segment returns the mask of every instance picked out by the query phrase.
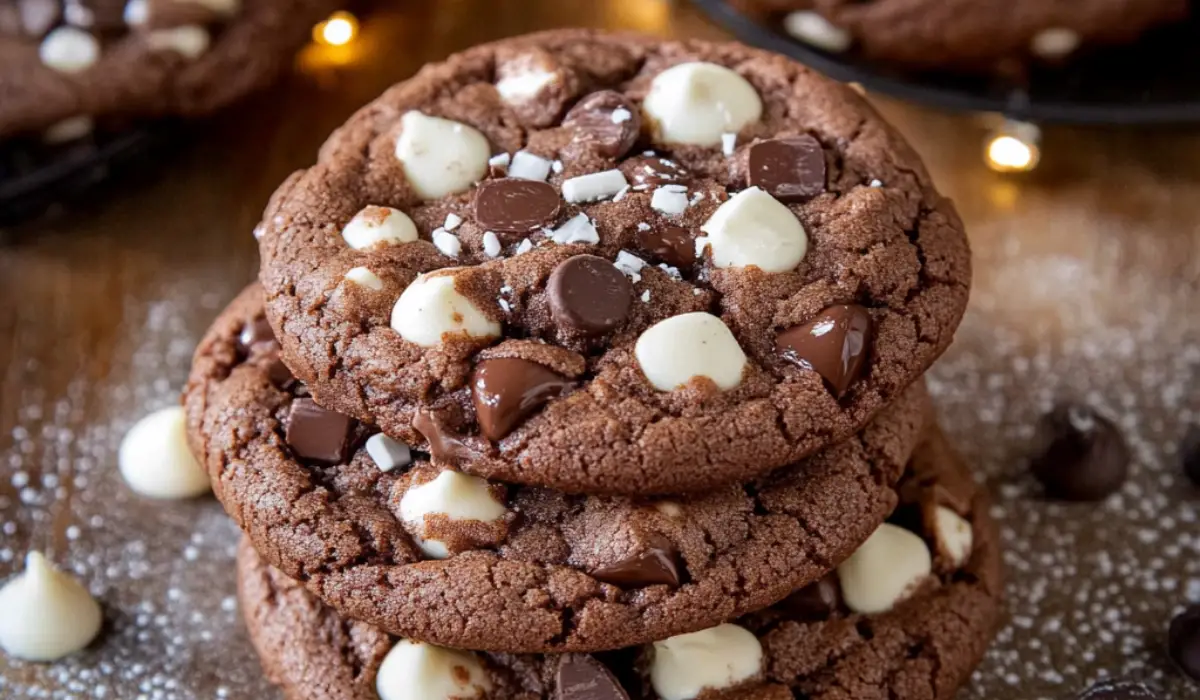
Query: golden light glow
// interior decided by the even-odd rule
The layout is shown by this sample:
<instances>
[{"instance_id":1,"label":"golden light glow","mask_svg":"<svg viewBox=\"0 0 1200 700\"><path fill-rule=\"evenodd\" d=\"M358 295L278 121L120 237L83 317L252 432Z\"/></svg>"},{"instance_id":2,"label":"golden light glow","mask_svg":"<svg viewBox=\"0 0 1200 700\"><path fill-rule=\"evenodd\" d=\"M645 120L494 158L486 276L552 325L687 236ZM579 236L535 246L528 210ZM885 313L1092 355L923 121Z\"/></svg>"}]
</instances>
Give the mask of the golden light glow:
<instances>
[{"instance_id":1,"label":"golden light glow","mask_svg":"<svg viewBox=\"0 0 1200 700\"><path fill-rule=\"evenodd\" d=\"M322 22L316 25L313 30L313 38L317 43L328 46L344 46L352 42L358 35L359 25L357 20L350 12L338 11Z\"/></svg>"},{"instance_id":2,"label":"golden light glow","mask_svg":"<svg viewBox=\"0 0 1200 700\"><path fill-rule=\"evenodd\" d=\"M992 137L986 148L986 157L989 167L999 172L1027 172L1033 170L1037 165L1040 159L1040 151L1037 145L1023 140L1011 134L1001 134Z\"/></svg>"}]
</instances>

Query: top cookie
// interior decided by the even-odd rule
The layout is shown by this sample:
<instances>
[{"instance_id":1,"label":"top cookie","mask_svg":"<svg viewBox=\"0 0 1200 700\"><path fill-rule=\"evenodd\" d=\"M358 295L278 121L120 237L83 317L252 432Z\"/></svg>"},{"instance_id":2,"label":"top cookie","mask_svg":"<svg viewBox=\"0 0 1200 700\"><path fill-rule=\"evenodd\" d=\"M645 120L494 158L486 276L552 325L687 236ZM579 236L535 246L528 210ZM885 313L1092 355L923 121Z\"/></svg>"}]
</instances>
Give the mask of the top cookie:
<instances>
[{"instance_id":1,"label":"top cookie","mask_svg":"<svg viewBox=\"0 0 1200 700\"><path fill-rule=\"evenodd\" d=\"M291 64L293 52L305 43L313 24L337 6L332 0L0 0L0 137L46 129L46 139L62 140L87 134L91 117L149 117L167 114L189 115L210 112L261 86Z\"/></svg>"},{"instance_id":2,"label":"top cookie","mask_svg":"<svg viewBox=\"0 0 1200 700\"><path fill-rule=\"evenodd\" d=\"M575 492L648 494L692 491L746 479L799 459L854 433L916 380L949 343L966 304L971 270L966 239L952 204L937 193L916 154L856 94L784 58L736 44L668 41L565 29L478 47L423 70L358 113L326 142L317 165L290 178L271 199L260 234L268 313L289 366L325 407L366 420L408 443L427 445L436 459L477 475Z\"/></svg>"}]
</instances>

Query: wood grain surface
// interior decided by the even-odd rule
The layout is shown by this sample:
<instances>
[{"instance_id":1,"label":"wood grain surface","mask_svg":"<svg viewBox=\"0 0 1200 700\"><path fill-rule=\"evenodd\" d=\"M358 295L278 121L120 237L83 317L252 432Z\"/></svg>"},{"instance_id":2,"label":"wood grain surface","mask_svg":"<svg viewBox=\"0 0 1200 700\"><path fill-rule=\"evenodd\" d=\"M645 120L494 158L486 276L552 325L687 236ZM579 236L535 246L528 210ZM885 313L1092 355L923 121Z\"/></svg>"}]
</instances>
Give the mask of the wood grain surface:
<instances>
[{"instance_id":1,"label":"wood grain surface","mask_svg":"<svg viewBox=\"0 0 1200 700\"><path fill-rule=\"evenodd\" d=\"M234 601L231 565L237 533L213 500L155 503L136 498L120 483L115 458L120 436L139 416L177 400L194 345L213 316L257 271L253 228L270 192L288 173L311 162L325 136L359 106L424 63L479 42L538 29L578 25L640 30L666 36L724 36L685 3L642 0L397 0L364 17L362 40L343 52L309 47L283 84L162 145L146 171L112 184L93 200L12 230L0 250L0 578L18 569L27 549L40 549L87 582L106 608L107 629L92 649L52 666L0 659L0 698L275 698L246 641ZM948 430L994 490L1007 550L1010 621L963 698L1064 699L1104 675L1149 679L1173 699L1197 693L1170 668L1164 653L1166 623L1186 601L1200 599L1200 493L1182 477L1175 450L1183 433L1200 418L1197 370L1200 365L1200 132L1051 129L1045 136L1043 166L1024 178L993 174L981 162L984 127L979 119L879 101L880 108L923 153L941 189L956 200L967 222L976 256L976 290L958 342L930 376ZM1060 398L1084 399L1117 418L1137 456L1132 479L1122 492L1102 505L1064 506L1043 501L1025 471L1038 415Z\"/></svg>"}]
</instances>

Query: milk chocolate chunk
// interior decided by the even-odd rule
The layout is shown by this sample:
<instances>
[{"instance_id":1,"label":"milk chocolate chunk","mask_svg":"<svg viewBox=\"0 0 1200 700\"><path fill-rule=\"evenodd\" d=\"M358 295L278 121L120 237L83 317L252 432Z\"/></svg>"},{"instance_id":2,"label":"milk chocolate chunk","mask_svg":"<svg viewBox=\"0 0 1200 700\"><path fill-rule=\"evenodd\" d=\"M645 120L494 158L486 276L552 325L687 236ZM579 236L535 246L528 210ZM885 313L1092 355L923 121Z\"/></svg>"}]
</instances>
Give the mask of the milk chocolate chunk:
<instances>
[{"instance_id":1,"label":"milk chocolate chunk","mask_svg":"<svg viewBox=\"0 0 1200 700\"><path fill-rule=\"evenodd\" d=\"M471 379L472 395L481 432L490 439L499 441L548 401L562 393L569 383L565 377L537 363L515 358L496 358L482 361L476 366Z\"/></svg>"}]
</instances>

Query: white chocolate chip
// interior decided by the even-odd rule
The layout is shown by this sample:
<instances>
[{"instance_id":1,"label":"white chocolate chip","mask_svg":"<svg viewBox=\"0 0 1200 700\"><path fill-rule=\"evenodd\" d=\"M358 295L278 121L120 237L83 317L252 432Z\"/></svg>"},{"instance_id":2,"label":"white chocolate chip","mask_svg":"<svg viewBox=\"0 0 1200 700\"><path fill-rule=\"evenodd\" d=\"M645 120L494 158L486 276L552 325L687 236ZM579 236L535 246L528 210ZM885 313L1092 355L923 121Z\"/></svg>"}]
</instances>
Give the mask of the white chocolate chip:
<instances>
[{"instance_id":1,"label":"white chocolate chip","mask_svg":"<svg viewBox=\"0 0 1200 700\"><path fill-rule=\"evenodd\" d=\"M123 13L123 19L128 26L135 27L139 27L144 25L148 22L149 16L149 0L129 0L125 6Z\"/></svg>"},{"instance_id":2,"label":"white chocolate chip","mask_svg":"<svg viewBox=\"0 0 1200 700\"><path fill-rule=\"evenodd\" d=\"M562 184L562 194L565 200L570 203L577 203L595 201L613 196L629 185L624 175L620 170L613 169L605 171L583 175L565 180Z\"/></svg>"},{"instance_id":3,"label":"white chocolate chip","mask_svg":"<svg viewBox=\"0 0 1200 700\"><path fill-rule=\"evenodd\" d=\"M702 631L670 637L666 640L654 643L650 674L651 686L662 700L692 700L704 692L727 689L754 678L761 673L763 664L763 649L757 637L743 627L726 623Z\"/></svg>"},{"instance_id":4,"label":"white chocolate chip","mask_svg":"<svg viewBox=\"0 0 1200 700\"><path fill-rule=\"evenodd\" d=\"M646 262L640 258L623 250L619 252L614 264L615 267L624 274L631 278L634 283L639 282L641 278L640 271L646 266Z\"/></svg>"},{"instance_id":5,"label":"white chocolate chip","mask_svg":"<svg viewBox=\"0 0 1200 700\"><path fill-rule=\"evenodd\" d=\"M42 135L43 142L49 144L59 144L77 140L89 135L94 129L94 122L92 118L86 115L81 115L62 120L52 125L45 130Z\"/></svg>"},{"instance_id":6,"label":"white chocolate chip","mask_svg":"<svg viewBox=\"0 0 1200 700\"><path fill-rule=\"evenodd\" d=\"M208 476L189 450L186 434L186 417L182 407L172 406L152 413L138 421L123 438L118 451L118 464L121 475L134 491L144 496L163 499L178 499L195 497L208 492L210 488Z\"/></svg>"},{"instance_id":7,"label":"white chocolate chip","mask_svg":"<svg viewBox=\"0 0 1200 700\"><path fill-rule=\"evenodd\" d=\"M492 522L503 518L507 512L505 506L496 499L487 483L484 479L445 469L434 480L408 489L404 494L399 505L401 518L410 529L422 550L429 556L440 559L448 557L449 553L445 543L426 537L426 515L440 515L451 521L469 521Z\"/></svg>"},{"instance_id":8,"label":"white chocolate chip","mask_svg":"<svg viewBox=\"0 0 1200 700\"><path fill-rule=\"evenodd\" d=\"M884 522L837 570L844 600L851 610L865 615L886 612L913 592L932 573L932 558L928 547L920 536L898 526Z\"/></svg>"},{"instance_id":9,"label":"white chocolate chip","mask_svg":"<svg viewBox=\"0 0 1200 700\"><path fill-rule=\"evenodd\" d=\"M346 280L358 285L378 292L384 288L384 283L377 275L367 268L361 267L355 267L347 271L344 276Z\"/></svg>"},{"instance_id":10,"label":"white chocolate chip","mask_svg":"<svg viewBox=\"0 0 1200 700\"><path fill-rule=\"evenodd\" d=\"M877 179L872 179L868 185L872 188L881 188L885 184L881 180Z\"/></svg>"},{"instance_id":11,"label":"white chocolate chip","mask_svg":"<svg viewBox=\"0 0 1200 700\"><path fill-rule=\"evenodd\" d=\"M490 158L488 162L488 166L500 169L507 169L511 161L511 156L507 153L500 153Z\"/></svg>"},{"instance_id":12,"label":"white chocolate chip","mask_svg":"<svg viewBox=\"0 0 1200 700\"><path fill-rule=\"evenodd\" d=\"M684 512L682 507L678 502L666 500L662 500L655 504L655 508L662 514L668 517L675 518L682 517Z\"/></svg>"},{"instance_id":13,"label":"white chocolate chip","mask_svg":"<svg viewBox=\"0 0 1200 700\"><path fill-rule=\"evenodd\" d=\"M63 7L63 12L64 20L69 24L79 27L87 28L92 26L95 20L94 13L88 8L80 4L78 0L68 0Z\"/></svg>"},{"instance_id":14,"label":"white chocolate chip","mask_svg":"<svg viewBox=\"0 0 1200 700\"><path fill-rule=\"evenodd\" d=\"M545 181L549 175L552 165L551 161L526 151L519 151L514 156L508 170L508 177L528 180Z\"/></svg>"},{"instance_id":15,"label":"white chocolate chip","mask_svg":"<svg viewBox=\"0 0 1200 700\"><path fill-rule=\"evenodd\" d=\"M397 642L384 658L377 671L376 690L380 700L467 700L480 697L492 689L492 684L474 653L443 648L421 642L402 640Z\"/></svg>"},{"instance_id":16,"label":"white chocolate chip","mask_svg":"<svg viewBox=\"0 0 1200 700\"><path fill-rule=\"evenodd\" d=\"M405 176L417 194L425 199L434 199L465 191L486 175L491 152L486 137L475 128L450 120L428 116L416 111L408 111L401 119L401 132L396 145L395 155L401 163Z\"/></svg>"},{"instance_id":17,"label":"white chocolate chip","mask_svg":"<svg viewBox=\"0 0 1200 700\"><path fill-rule=\"evenodd\" d=\"M738 138L738 133L724 133L721 137L723 155L728 156L734 155Z\"/></svg>"},{"instance_id":18,"label":"white chocolate chip","mask_svg":"<svg viewBox=\"0 0 1200 700\"><path fill-rule=\"evenodd\" d=\"M198 25L189 25L172 28L150 31L146 36L146 41L150 48L157 51L169 51L174 52L189 60L194 60L206 53L211 44L211 36L206 28Z\"/></svg>"},{"instance_id":19,"label":"white chocolate chip","mask_svg":"<svg viewBox=\"0 0 1200 700\"><path fill-rule=\"evenodd\" d=\"M462 217L454 213L448 213L442 228L448 231L452 231L458 228L463 221Z\"/></svg>"},{"instance_id":20,"label":"white chocolate chip","mask_svg":"<svg viewBox=\"0 0 1200 700\"><path fill-rule=\"evenodd\" d=\"M701 259L704 255L704 251L709 247L710 242L708 236L698 236L694 241L696 257Z\"/></svg>"},{"instance_id":21,"label":"white chocolate chip","mask_svg":"<svg viewBox=\"0 0 1200 700\"><path fill-rule=\"evenodd\" d=\"M72 576L62 573L52 566L39 551L30 551L26 556L25 570L7 582L0 591L0 646L9 656L34 661L55 661L86 647L99 634L103 618L100 607L84 586Z\"/></svg>"},{"instance_id":22,"label":"white chocolate chip","mask_svg":"<svg viewBox=\"0 0 1200 700\"><path fill-rule=\"evenodd\" d=\"M552 162L552 171L557 174L560 174L564 171L565 167L562 161L557 159Z\"/></svg>"},{"instance_id":23,"label":"white chocolate chip","mask_svg":"<svg viewBox=\"0 0 1200 700\"><path fill-rule=\"evenodd\" d=\"M411 451L408 445L397 441L382 433L379 433L370 437L366 442L365 447L368 454L381 472L389 472L396 468L408 466L411 462Z\"/></svg>"},{"instance_id":24,"label":"white chocolate chip","mask_svg":"<svg viewBox=\"0 0 1200 700\"><path fill-rule=\"evenodd\" d=\"M563 224L552 233L552 240L556 243L562 244L581 243L595 244L600 242L599 235L593 224L587 215L580 213Z\"/></svg>"},{"instance_id":25,"label":"white chocolate chip","mask_svg":"<svg viewBox=\"0 0 1200 700\"><path fill-rule=\"evenodd\" d=\"M707 235L714 265L718 268L756 266L766 272L783 272L795 269L806 253L808 240L802 224L786 206L758 187L752 187L737 194L721 205L700 228Z\"/></svg>"},{"instance_id":26,"label":"white chocolate chip","mask_svg":"<svg viewBox=\"0 0 1200 700\"><path fill-rule=\"evenodd\" d=\"M645 303L649 302L651 297L651 293L649 289L643 291L641 297L641 301Z\"/></svg>"},{"instance_id":27,"label":"white chocolate chip","mask_svg":"<svg viewBox=\"0 0 1200 700\"><path fill-rule=\"evenodd\" d=\"M10 9L15 4L16 15L20 25L27 36L43 36L59 21L58 3L54 0L19 0L15 3L11 2L7 3Z\"/></svg>"},{"instance_id":28,"label":"white chocolate chip","mask_svg":"<svg viewBox=\"0 0 1200 700\"><path fill-rule=\"evenodd\" d=\"M784 19L783 24L785 31L795 39L829 52L838 53L847 51L853 43L853 36L844 29L838 27L817 12L809 11L796 11L787 15Z\"/></svg>"},{"instance_id":29,"label":"white chocolate chip","mask_svg":"<svg viewBox=\"0 0 1200 700\"><path fill-rule=\"evenodd\" d=\"M497 68L497 78L496 88L504 102L513 105L522 105L537 99L546 89L563 80L561 73L543 64L536 55L526 54L516 59L501 63Z\"/></svg>"},{"instance_id":30,"label":"white chocolate chip","mask_svg":"<svg viewBox=\"0 0 1200 700\"><path fill-rule=\"evenodd\" d=\"M1064 28L1051 28L1040 31L1032 39L1030 45L1031 52L1038 57L1048 60L1055 60L1064 58L1075 52L1081 44L1082 40L1079 34L1072 30Z\"/></svg>"},{"instance_id":31,"label":"white chocolate chip","mask_svg":"<svg viewBox=\"0 0 1200 700\"><path fill-rule=\"evenodd\" d=\"M705 312L694 312L666 318L643 332L636 342L635 355L642 371L653 386L660 391L672 391L685 385L696 377L707 377L723 390L729 390L740 384L746 363L746 356L732 333L721 319Z\"/></svg>"},{"instance_id":32,"label":"white chocolate chip","mask_svg":"<svg viewBox=\"0 0 1200 700\"><path fill-rule=\"evenodd\" d=\"M734 71L712 63L690 62L667 69L654 78L643 104L643 109L650 123L655 125L657 138L663 142L709 146L721 145L723 133L737 132L760 119L762 111L762 101L752 85Z\"/></svg>"},{"instance_id":33,"label":"white chocolate chip","mask_svg":"<svg viewBox=\"0 0 1200 700\"><path fill-rule=\"evenodd\" d=\"M518 255L531 251L534 247L530 240L527 238L521 241L514 252Z\"/></svg>"},{"instance_id":34,"label":"white chocolate chip","mask_svg":"<svg viewBox=\"0 0 1200 700\"><path fill-rule=\"evenodd\" d=\"M502 249L501 243L497 235L494 232L488 231L484 233L482 240L484 253L489 257L494 258L500 256Z\"/></svg>"},{"instance_id":35,"label":"white chocolate chip","mask_svg":"<svg viewBox=\"0 0 1200 700\"><path fill-rule=\"evenodd\" d=\"M72 74L81 72L92 66L100 57L100 46L95 37L83 30L68 26L62 26L51 31L43 40L39 48L39 58L44 65L59 72Z\"/></svg>"},{"instance_id":36,"label":"white chocolate chip","mask_svg":"<svg viewBox=\"0 0 1200 700\"><path fill-rule=\"evenodd\" d=\"M424 274L417 277L403 292L394 306L391 317L391 327L407 340L423 347L432 347L441 344L444 335L449 334L465 335L473 338L490 338L499 336L501 332L500 324L487 316L466 297L457 291L453 277L444 270L434 275Z\"/></svg>"},{"instance_id":37,"label":"white chocolate chip","mask_svg":"<svg viewBox=\"0 0 1200 700\"><path fill-rule=\"evenodd\" d=\"M358 212L344 228L342 234L345 241L354 250L368 250L373 248L415 242L419 237L417 229L411 218L404 213L394 208L369 205Z\"/></svg>"},{"instance_id":38,"label":"white chocolate chip","mask_svg":"<svg viewBox=\"0 0 1200 700\"><path fill-rule=\"evenodd\" d=\"M433 231L431 235L432 241L435 246L442 254L452 258L457 258L461 252L462 248L461 242L457 236L447 231L443 228L438 228Z\"/></svg>"},{"instance_id":39,"label":"white chocolate chip","mask_svg":"<svg viewBox=\"0 0 1200 700\"><path fill-rule=\"evenodd\" d=\"M951 509L938 504L934 513L935 535L940 551L944 553L954 567L961 567L969 560L973 547L973 529L970 522Z\"/></svg>"},{"instance_id":40,"label":"white chocolate chip","mask_svg":"<svg viewBox=\"0 0 1200 700\"><path fill-rule=\"evenodd\" d=\"M620 124L631 120L633 116L631 112L624 108L617 108L612 113L610 117L612 122L616 124Z\"/></svg>"},{"instance_id":41,"label":"white chocolate chip","mask_svg":"<svg viewBox=\"0 0 1200 700\"><path fill-rule=\"evenodd\" d=\"M670 190L665 187L659 187L653 194L651 200L651 207L656 210L664 214L673 215L681 214L687 210L688 206L688 199L685 193Z\"/></svg>"}]
</instances>

